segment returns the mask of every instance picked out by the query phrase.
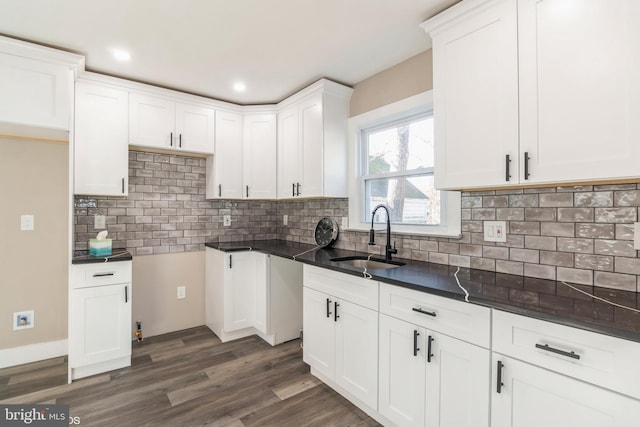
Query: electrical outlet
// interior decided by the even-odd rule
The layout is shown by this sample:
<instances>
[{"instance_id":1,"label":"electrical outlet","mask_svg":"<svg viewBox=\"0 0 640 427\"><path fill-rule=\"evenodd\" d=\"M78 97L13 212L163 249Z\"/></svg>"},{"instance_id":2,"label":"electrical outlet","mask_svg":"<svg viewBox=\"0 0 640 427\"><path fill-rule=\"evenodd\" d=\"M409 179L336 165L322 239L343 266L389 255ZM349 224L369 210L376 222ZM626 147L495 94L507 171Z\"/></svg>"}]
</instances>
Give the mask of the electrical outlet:
<instances>
[{"instance_id":1,"label":"electrical outlet","mask_svg":"<svg viewBox=\"0 0 640 427\"><path fill-rule=\"evenodd\" d=\"M178 286L177 289L177 299L185 299L186 297L186 287L184 286Z\"/></svg>"},{"instance_id":2,"label":"electrical outlet","mask_svg":"<svg viewBox=\"0 0 640 427\"><path fill-rule=\"evenodd\" d=\"M289 215L285 214L283 216L283 225L288 225L288 216Z\"/></svg>"},{"instance_id":3,"label":"electrical outlet","mask_svg":"<svg viewBox=\"0 0 640 427\"><path fill-rule=\"evenodd\" d=\"M506 242L506 221L484 221L484 240L492 242Z\"/></svg>"},{"instance_id":4,"label":"electrical outlet","mask_svg":"<svg viewBox=\"0 0 640 427\"><path fill-rule=\"evenodd\" d=\"M639 250L640 250L640 222L636 222L634 225L634 249Z\"/></svg>"},{"instance_id":5,"label":"electrical outlet","mask_svg":"<svg viewBox=\"0 0 640 427\"><path fill-rule=\"evenodd\" d=\"M231 216L229 215L224 215L223 218L223 226L230 226L231 224Z\"/></svg>"},{"instance_id":6,"label":"electrical outlet","mask_svg":"<svg viewBox=\"0 0 640 427\"><path fill-rule=\"evenodd\" d=\"M348 218L349 217L342 217L342 221L341 228L344 230L348 229L348 223L349 225Z\"/></svg>"},{"instance_id":7,"label":"electrical outlet","mask_svg":"<svg viewBox=\"0 0 640 427\"><path fill-rule=\"evenodd\" d=\"M106 227L106 220L104 215L95 215L94 218L94 228L97 229L105 229Z\"/></svg>"},{"instance_id":8,"label":"electrical outlet","mask_svg":"<svg viewBox=\"0 0 640 427\"><path fill-rule=\"evenodd\" d=\"M32 328L34 327L34 310L27 310L29 311L14 312L12 320L13 326L13 331Z\"/></svg>"},{"instance_id":9,"label":"electrical outlet","mask_svg":"<svg viewBox=\"0 0 640 427\"><path fill-rule=\"evenodd\" d=\"M34 216L32 215L21 215L21 231L33 231L34 229Z\"/></svg>"}]
</instances>

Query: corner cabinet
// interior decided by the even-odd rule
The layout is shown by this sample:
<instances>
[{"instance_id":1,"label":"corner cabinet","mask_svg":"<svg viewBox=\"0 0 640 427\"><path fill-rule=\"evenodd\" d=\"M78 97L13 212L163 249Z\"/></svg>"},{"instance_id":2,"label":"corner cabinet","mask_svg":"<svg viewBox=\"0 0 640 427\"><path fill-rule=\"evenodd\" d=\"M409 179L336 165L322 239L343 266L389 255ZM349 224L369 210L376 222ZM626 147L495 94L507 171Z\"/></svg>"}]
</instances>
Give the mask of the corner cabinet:
<instances>
[{"instance_id":1,"label":"corner cabinet","mask_svg":"<svg viewBox=\"0 0 640 427\"><path fill-rule=\"evenodd\" d=\"M423 24L433 41L434 73L434 111L436 134L436 187L444 190L517 185L622 179L640 177L640 169L635 161L640 155L640 123L632 118L640 116L640 31L633 23L640 19L640 5L631 0L565 2L561 0L464 0Z\"/></svg>"},{"instance_id":2,"label":"corner cabinet","mask_svg":"<svg viewBox=\"0 0 640 427\"><path fill-rule=\"evenodd\" d=\"M75 100L75 131L74 154L74 194L83 195L116 196L127 196L128 189L128 91L116 87L81 81L76 83Z\"/></svg>"},{"instance_id":3,"label":"corner cabinet","mask_svg":"<svg viewBox=\"0 0 640 427\"><path fill-rule=\"evenodd\" d=\"M298 337L302 326L302 270L299 263L251 251L236 251L226 252L206 247L205 282L205 306L207 326L224 342L256 334L273 346Z\"/></svg>"},{"instance_id":4,"label":"corner cabinet","mask_svg":"<svg viewBox=\"0 0 640 427\"><path fill-rule=\"evenodd\" d=\"M278 121L278 198L313 197L347 197L347 121L349 113L349 102L352 89L324 79L279 104Z\"/></svg>"},{"instance_id":5,"label":"corner cabinet","mask_svg":"<svg viewBox=\"0 0 640 427\"><path fill-rule=\"evenodd\" d=\"M69 317L69 381L131 365L132 317L132 289L131 285L132 273L132 261L118 261L115 262L73 265L71 269Z\"/></svg>"},{"instance_id":6,"label":"corner cabinet","mask_svg":"<svg viewBox=\"0 0 640 427\"><path fill-rule=\"evenodd\" d=\"M205 154L214 154L215 110L209 106L181 102L174 99L132 92L129 96L129 144L131 145L161 149L165 149Z\"/></svg>"}]
</instances>

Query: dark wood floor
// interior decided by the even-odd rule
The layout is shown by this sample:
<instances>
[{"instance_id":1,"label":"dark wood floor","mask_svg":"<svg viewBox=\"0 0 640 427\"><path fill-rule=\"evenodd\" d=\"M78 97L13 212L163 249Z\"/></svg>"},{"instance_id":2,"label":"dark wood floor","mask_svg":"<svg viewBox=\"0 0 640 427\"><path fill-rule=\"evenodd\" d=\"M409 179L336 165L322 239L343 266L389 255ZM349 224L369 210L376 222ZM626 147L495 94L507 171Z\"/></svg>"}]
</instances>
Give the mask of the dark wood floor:
<instances>
[{"instance_id":1,"label":"dark wood floor","mask_svg":"<svg viewBox=\"0 0 640 427\"><path fill-rule=\"evenodd\" d=\"M88 426L269 426L376 426L376 422L310 374L308 366L302 362L302 351L298 340L272 347L255 336L223 344L206 326L145 339L142 343L133 343L133 355L131 367L75 381L71 385L66 384L67 363L65 357L0 370L0 403L57 403L70 405L70 416L80 417L81 425Z\"/></svg>"}]
</instances>

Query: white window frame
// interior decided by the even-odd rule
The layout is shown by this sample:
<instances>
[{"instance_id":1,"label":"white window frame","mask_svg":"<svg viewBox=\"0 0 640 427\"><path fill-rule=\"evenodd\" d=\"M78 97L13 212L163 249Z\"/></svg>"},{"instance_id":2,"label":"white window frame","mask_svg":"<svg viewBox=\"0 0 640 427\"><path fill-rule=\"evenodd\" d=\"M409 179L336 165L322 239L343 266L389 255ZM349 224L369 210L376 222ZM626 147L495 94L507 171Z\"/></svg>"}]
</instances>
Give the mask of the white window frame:
<instances>
[{"instance_id":1,"label":"white window frame","mask_svg":"<svg viewBox=\"0 0 640 427\"><path fill-rule=\"evenodd\" d=\"M384 124L429 111L433 109L433 96L432 91L427 91L351 118L348 120L349 152L348 184L349 190L349 230L360 231L369 230L371 226L370 213L366 215L364 211L365 191L364 181L361 175L362 156L363 152L361 138L364 130ZM442 206L441 225L392 224L392 233L459 238L461 234L461 205L459 192L441 191Z\"/></svg>"}]
</instances>

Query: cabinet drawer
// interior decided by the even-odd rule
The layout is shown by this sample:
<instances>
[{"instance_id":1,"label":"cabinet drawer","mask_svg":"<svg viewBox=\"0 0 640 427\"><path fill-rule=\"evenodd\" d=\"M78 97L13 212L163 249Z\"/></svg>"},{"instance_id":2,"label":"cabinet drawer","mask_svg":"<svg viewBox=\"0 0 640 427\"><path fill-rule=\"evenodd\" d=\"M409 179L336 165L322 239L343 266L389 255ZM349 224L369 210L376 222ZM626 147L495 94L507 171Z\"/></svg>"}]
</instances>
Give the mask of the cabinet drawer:
<instances>
[{"instance_id":1,"label":"cabinet drawer","mask_svg":"<svg viewBox=\"0 0 640 427\"><path fill-rule=\"evenodd\" d=\"M490 347L490 309L483 307L401 287L380 283L380 312L412 323L486 348Z\"/></svg>"},{"instance_id":2,"label":"cabinet drawer","mask_svg":"<svg viewBox=\"0 0 640 427\"><path fill-rule=\"evenodd\" d=\"M117 262L97 263L77 265L72 265L72 272L71 285L72 289L124 283L130 283L132 280L132 261L119 261Z\"/></svg>"},{"instance_id":3,"label":"cabinet drawer","mask_svg":"<svg viewBox=\"0 0 640 427\"><path fill-rule=\"evenodd\" d=\"M575 328L504 312L494 309L493 318L493 350L500 353L585 381L640 399L640 366L638 359L640 352L640 343L612 337Z\"/></svg>"},{"instance_id":4,"label":"cabinet drawer","mask_svg":"<svg viewBox=\"0 0 640 427\"><path fill-rule=\"evenodd\" d=\"M374 310L378 310L378 282L373 280L355 277L344 273L339 273L326 269L304 265L303 274L303 283L305 287L311 288Z\"/></svg>"}]
</instances>

